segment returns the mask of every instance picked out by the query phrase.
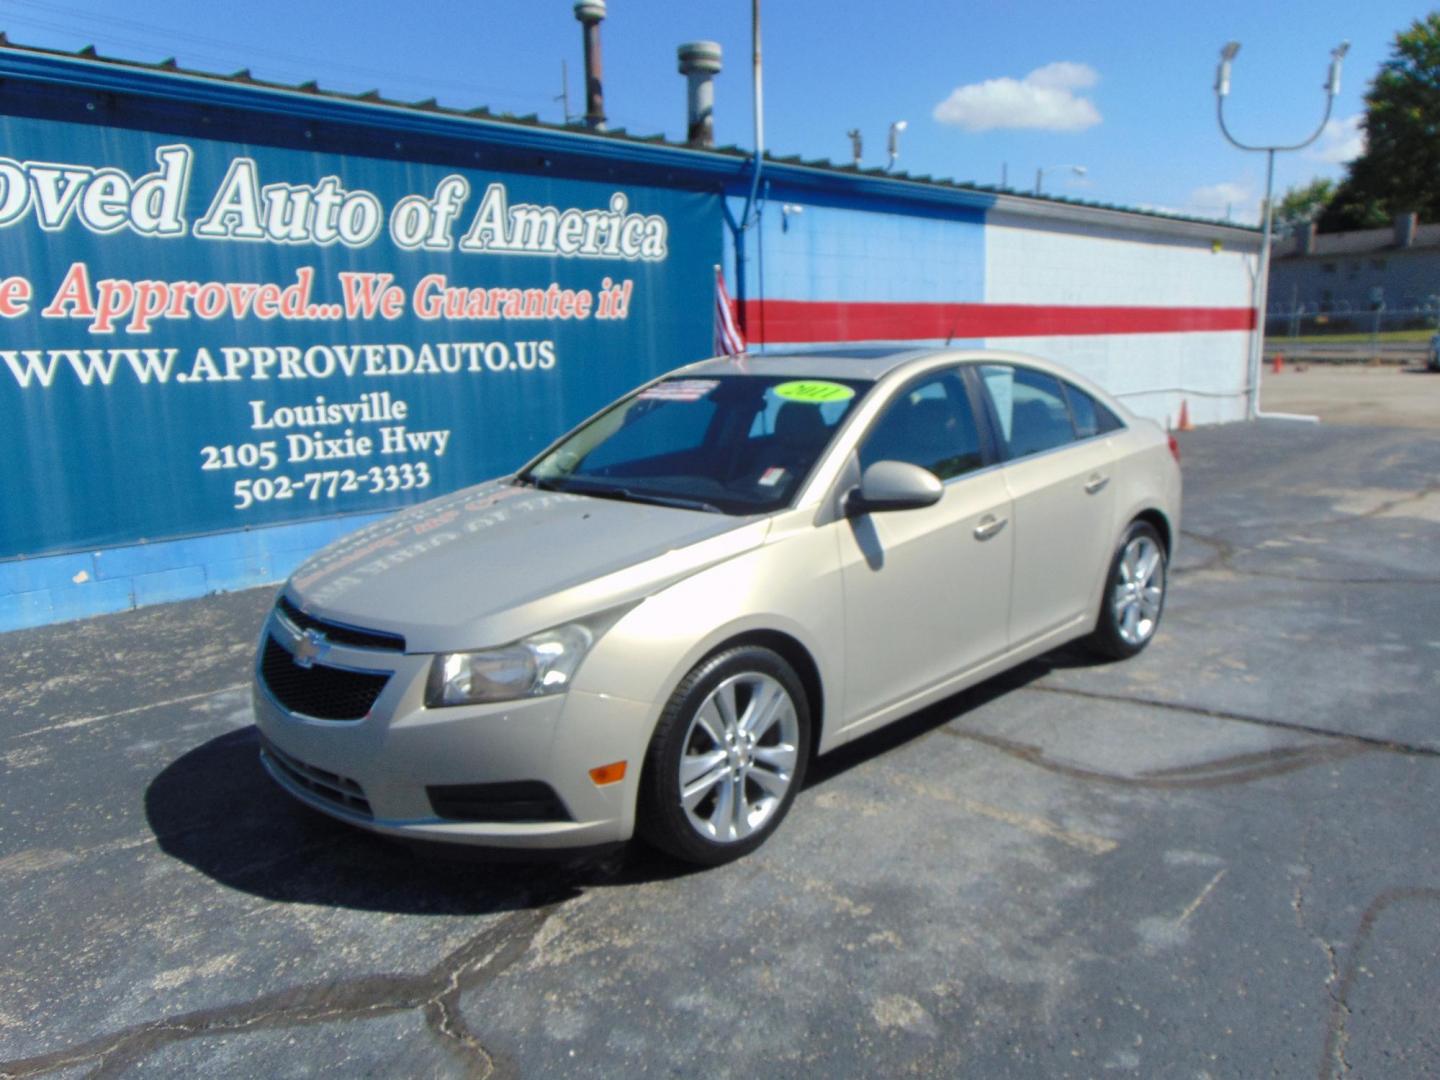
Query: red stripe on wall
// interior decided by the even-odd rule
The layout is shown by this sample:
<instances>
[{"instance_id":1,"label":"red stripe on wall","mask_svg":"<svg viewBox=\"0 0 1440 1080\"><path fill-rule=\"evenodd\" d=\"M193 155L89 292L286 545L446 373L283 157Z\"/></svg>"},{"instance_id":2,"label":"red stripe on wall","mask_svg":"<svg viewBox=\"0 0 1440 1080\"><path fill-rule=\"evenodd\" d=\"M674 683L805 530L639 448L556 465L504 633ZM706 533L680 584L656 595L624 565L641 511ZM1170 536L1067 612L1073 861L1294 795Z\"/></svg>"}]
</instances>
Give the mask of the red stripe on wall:
<instances>
[{"instance_id":1,"label":"red stripe on wall","mask_svg":"<svg viewBox=\"0 0 1440 1080\"><path fill-rule=\"evenodd\" d=\"M743 314L746 337L755 342L807 342L1086 335L1252 330L1255 324L1252 308L1057 306L1053 305L850 302L770 300L736 304Z\"/></svg>"}]
</instances>

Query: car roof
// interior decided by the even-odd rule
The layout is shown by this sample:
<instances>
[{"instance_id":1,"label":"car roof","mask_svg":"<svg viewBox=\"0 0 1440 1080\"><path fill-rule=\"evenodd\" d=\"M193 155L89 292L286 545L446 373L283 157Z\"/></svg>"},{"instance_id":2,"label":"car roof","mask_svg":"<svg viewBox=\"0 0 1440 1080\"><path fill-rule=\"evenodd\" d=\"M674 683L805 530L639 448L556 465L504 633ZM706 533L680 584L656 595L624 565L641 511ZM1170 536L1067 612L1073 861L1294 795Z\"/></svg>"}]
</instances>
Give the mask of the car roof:
<instances>
[{"instance_id":1,"label":"car roof","mask_svg":"<svg viewBox=\"0 0 1440 1080\"><path fill-rule=\"evenodd\" d=\"M936 361L959 363L968 361L1017 362L1074 380L1078 375L1063 366L1036 356L1005 350L994 350L971 347L920 347L896 348L892 346L788 353L772 352L756 355L718 357L698 362L670 374L690 376L742 375L848 379L874 381L903 369L925 367Z\"/></svg>"},{"instance_id":2,"label":"car roof","mask_svg":"<svg viewBox=\"0 0 1440 1080\"><path fill-rule=\"evenodd\" d=\"M911 361L938 355L941 350L932 349L857 348L808 352L774 353L715 358L703 361L683 369L685 375L724 375L745 374L761 376L791 376L805 378L837 378L873 381Z\"/></svg>"}]
</instances>

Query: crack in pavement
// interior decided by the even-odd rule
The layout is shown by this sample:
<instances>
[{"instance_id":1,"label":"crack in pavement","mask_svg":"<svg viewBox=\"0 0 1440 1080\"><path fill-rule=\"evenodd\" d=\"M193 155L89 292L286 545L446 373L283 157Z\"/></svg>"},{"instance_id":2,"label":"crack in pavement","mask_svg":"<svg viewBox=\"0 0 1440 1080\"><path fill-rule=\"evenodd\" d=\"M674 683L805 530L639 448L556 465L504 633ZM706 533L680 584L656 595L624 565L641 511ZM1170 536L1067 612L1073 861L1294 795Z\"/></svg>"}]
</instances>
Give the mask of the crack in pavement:
<instances>
[{"instance_id":1,"label":"crack in pavement","mask_svg":"<svg viewBox=\"0 0 1440 1080\"><path fill-rule=\"evenodd\" d=\"M1349 1039L1344 1022L1350 1015L1349 1005L1337 990L1341 975L1336 948L1331 942L1308 925L1305 904L1305 890L1314 878L1314 869L1308 854L1311 837L1314 831L1315 819L1310 817L1301 838L1298 859L1304 870L1304 875L1296 883L1291 902L1299 930L1317 944L1326 957L1329 969L1325 982L1325 991L1331 1002L1332 1025L1339 1034L1334 1040L1333 1054L1341 1069L1342 1074L1349 1074L1351 1067L1344 1054ZM1337 1006L1341 1012L1338 1026L1333 1025Z\"/></svg>"},{"instance_id":2,"label":"crack in pavement","mask_svg":"<svg viewBox=\"0 0 1440 1080\"><path fill-rule=\"evenodd\" d=\"M1304 527L1327 527L1377 517L1406 503L1420 501L1440 492L1440 484L1429 484L1412 493L1406 494L1380 503L1368 510L1323 520L1312 524L1306 523L1296 523ZM1291 523L1277 522L1277 526L1288 527Z\"/></svg>"},{"instance_id":3,"label":"crack in pavement","mask_svg":"<svg viewBox=\"0 0 1440 1080\"><path fill-rule=\"evenodd\" d=\"M1417 901L1440 904L1440 888L1404 886L1386 890L1375 897L1367 907L1359 922L1337 990L1332 996L1331 1016L1327 1025L1325 1044L1318 1073L1319 1080L1332 1080L1337 1062L1341 1067L1341 1075L1348 1073L1351 1067L1343 1054L1349 1039L1347 1021L1351 1014L1349 996L1355 979L1361 968L1360 963L1380 915L1388 908L1397 903Z\"/></svg>"},{"instance_id":4,"label":"crack in pavement","mask_svg":"<svg viewBox=\"0 0 1440 1080\"><path fill-rule=\"evenodd\" d=\"M25 1059L0 1063L0 1079L17 1080L88 1062L99 1062L92 1078L113 1077L168 1044L210 1035L316 1024L346 1018L365 1018L416 1009L422 1010L428 1025L458 1055L473 1077L492 1077L496 1063L460 1018L457 1007L462 991L500 976L524 955L547 920L568 898L563 896L509 914L464 942L428 971L419 975L365 975L337 982L301 985L263 995L250 1001L204 1009L147 1022L89 1039L81 1044Z\"/></svg>"},{"instance_id":5,"label":"crack in pavement","mask_svg":"<svg viewBox=\"0 0 1440 1080\"><path fill-rule=\"evenodd\" d=\"M1136 705L1300 733L1333 740L1349 741L1382 751L1404 755L1440 758L1440 748L1414 744L1392 739L1334 730L1292 721L1286 721L1200 706L1190 705L1158 699L1057 686L1027 685L1015 689L1024 691L1081 697L1095 700Z\"/></svg>"},{"instance_id":6,"label":"crack in pavement","mask_svg":"<svg viewBox=\"0 0 1440 1080\"><path fill-rule=\"evenodd\" d=\"M495 1068L493 1059L464 1023L458 1011L459 993L457 989L452 996L448 994L425 1004L424 1013L428 1027L437 1034L443 1044L454 1048L463 1065L470 1066L474 1075L484 1078L494 1075Z\"/></svg>"}]
</instances>

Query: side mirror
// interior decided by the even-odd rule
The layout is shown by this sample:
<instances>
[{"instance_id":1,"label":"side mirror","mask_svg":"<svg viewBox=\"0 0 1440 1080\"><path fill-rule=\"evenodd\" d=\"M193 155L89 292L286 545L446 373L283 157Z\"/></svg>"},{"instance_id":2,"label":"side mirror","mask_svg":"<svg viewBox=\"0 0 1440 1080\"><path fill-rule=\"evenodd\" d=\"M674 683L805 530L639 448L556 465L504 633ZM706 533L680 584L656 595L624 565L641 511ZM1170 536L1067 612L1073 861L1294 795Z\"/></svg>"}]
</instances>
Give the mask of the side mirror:
<instances>
[{"instance_id":1,"label":"side mirror","mask_svg":"<svg viewBox=\"0 0 1440 1080\"><path fill-rule=\"evenodd\" d=\"M870 465L863 473L860 485L850 491L846 499L845 510L847 516L857 516L865 513L922 508L937 503L943 495L943 484L934 474L917 465L891 460L883 460Z\"/></svg>"}]
</instances>

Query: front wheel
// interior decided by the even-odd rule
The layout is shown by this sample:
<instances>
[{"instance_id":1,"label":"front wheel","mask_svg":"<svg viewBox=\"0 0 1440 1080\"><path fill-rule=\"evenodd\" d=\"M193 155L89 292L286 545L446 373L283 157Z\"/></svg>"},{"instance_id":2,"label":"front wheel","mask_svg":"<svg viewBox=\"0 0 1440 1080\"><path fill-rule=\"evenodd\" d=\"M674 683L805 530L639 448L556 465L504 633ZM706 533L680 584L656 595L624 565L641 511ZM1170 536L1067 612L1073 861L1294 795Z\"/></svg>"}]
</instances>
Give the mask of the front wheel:
<instances>
[{"instance_id":1,"label":"front wheel","mask_svg":"<svg viewBox=\"0 0 1440 1080\"><path fill-rule=\"evenodd\" d=\"M1097 627L1087 642L1091 649L1103 656L1115 659L1129 658L1143 650L1157 631L1163 609L1167 582L1167 561L1164 543L1156 529L1144 521L1135 521L1129 526L1113 559L1102 599Z\"/></svg>"},{"instance_id":2,"label":"front wheel","mask_svg":"<svg viewBox=\"0 0 1440 1080\"><path fill-rule=\"evenodd\" d=\"M715 654L698 664L679 684L661 716L646 756L636 827L644 839L678 859L702 865L718 865L752 852L773 832L789 808L803 780L810 744L810 714L804 689L791 666L771 649L744 645Z\"/></svg>"}]
</instances>

